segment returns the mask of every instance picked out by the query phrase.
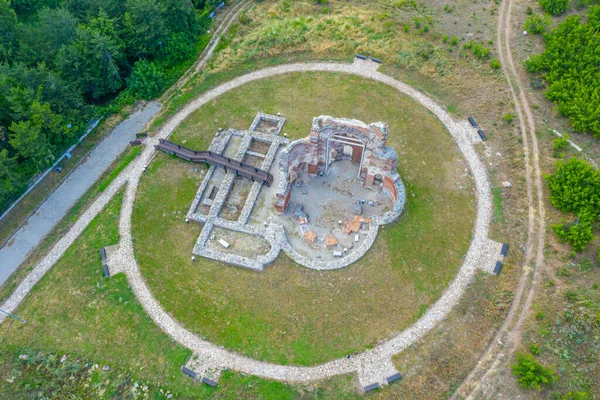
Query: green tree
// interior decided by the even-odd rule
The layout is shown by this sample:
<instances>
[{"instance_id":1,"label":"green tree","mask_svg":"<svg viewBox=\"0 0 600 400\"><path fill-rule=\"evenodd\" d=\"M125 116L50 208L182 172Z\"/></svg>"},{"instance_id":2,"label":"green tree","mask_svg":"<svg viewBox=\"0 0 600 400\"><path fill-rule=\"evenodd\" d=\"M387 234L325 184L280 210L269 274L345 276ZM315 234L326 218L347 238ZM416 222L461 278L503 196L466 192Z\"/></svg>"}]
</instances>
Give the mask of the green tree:
<instances>
[{"instance_id":1,"label":"green tree","mask_svg":"<svg viewBox=\"0 0 600 400\"><path fill-rule=\"evenodd\" d=\"M81 21L88 21L98 15L102 9L110 18L116 18L122 16L124 9L124 0L62 0L62 4L74 15Z\"/></svg>"},{"instance_id":2,"label":"green tree","mask_svg":"<svg viewBox=\"0 0 600 400\"><path fill-rule=\"evenodd\" d=\"M70 45L63 47L58 56L57 63L65 78L70 75L85 96L92 99L97 99L117 92L123 85L123 80L120 73L120 65L126 63L121 42L117 37L112 37L102 33L99 29L81 25L77 30L76 37Z\"/></svg>"},{"instance_id":3,"label":"green tree","mask_svg":"<svg viewBox=\"0 0 600 400\"><path fill-rule=\"evenodd\" d=\"M193 6L190 1L172 0L160 0L160 5L162 9L163 19L166 28L169 32L185 34L189 39L193 39L199 33L200 25Z\"/></svg>"},{"instance_id":4,"label":"green tree","mask_svg":"<svg viewBox=\"0 0 600 400\"><path fill-rule=\"evenodd\" d=\"M23 186L20 182L19 168L15 157L10 157L7 149L2 149L0 152L0 207L3 209L7 207L18 195Z\"/></svg>"},{"instance_id":5,"label":"green tree","mask_svg":"<svg viewBox=\"0 0 600 400\"><path fill-rule=\"evenodd\" d=\"M573 158L565 162L560 160L556 164L557 168L555 174L546 177L550 191L550 199L554 206L563 211L575 214L578 218L574 223L568 224L564 223L551 226L557 235L557 236L573 246L574 250L581 251L593 240L593 228L595 221L600 218L600 171L596 170L584 160Z\"/></svg>"},{"instance_id":6,"label":"green tree","mask_svg":"<svg viewBox=\"0 0 600 400\"><path fill-rule=\"evenodd\" d=\"M562 223L564 224L556 224L551 226L558 237L572 246L575 251L583 251L587 245L593 240L593 223L594 219L589 211L582 211L579 215L576 221L570 224Z\"/></svg>"},{"instance_id":7,"label":"green tree","mask_svg":"<svg viewBox=\"0 0 600 400\"><path fill-rule=\"evenodd\" d=\"M10 6L10 1L6 0L0 0L0 62L6 61L10 60L17 45L17 17L14 11Z\"/></svg>"},{"instance_id":8,"label":"green tree","mask_svg":"<svg viewBox=\"0 0 600 400\"><path fill-rule=\"evenodd\" d=\"M546 367L541 364L530 354L517 353L517 363L511 366L514 375L518 377L519 383L522 388L529 389L534 389L541 390L541 385L551 386L555 381L554 369Z\"/></svg>"},{"instance_id":9,"label":"green tree","mask_svg":"<svg viewBox=\"0 0 600 400\"><path fill-rule=\"evenodd\" d=\"M61 47L69 43L75 37L75 31L78 21L66 8L59 8L55 9L47 8L42 8L37 14L37 20L34 31L37 45L35 48L38 54L38 59L41 61L51 62L56 56Z\"/></svg>"},{"instance_id":10,"label":"green tree","mask_svg":"<svg viewBox=\"0 0 600 400\"><path fill-rule=\"evenodd\" d=\"M568 9L571 0L540 0L539 2L542 9L552 15L559 15L563 13Z\"/></svg>"},{"instance_id":11,"label":"green tree","mask_svg":"<svg viewBox=\"0 0 600 400\"><path fill-rule=\"evenodd\" d=\"M164 86L164 74L155 63L142 59L135 63L131 76L128 79L128 88L138 95L141 99L150 99L156 97L161 93Z\"/></svg>"},{"instance_id":12,"label":"green tree","mask_svg":"<svg viewBox=\"0 0 600 400\"><path fill-rule=\"evenodd\" d=\"M189 58L193 54L195 50L194 41L187 35L183 33L174 33L169 40L165 49L167 54L167 58L170 62L175 63L181 62Z\"/></svg>"},{"instance_id":13,"label":"green tree","mask_svg":"<svg viewBox=\"0 0 600 400\"><path fill-rule=\"evenodd\" d=\"M547 177L547 181L550 191L550 199L553 205L562 211L573 213L577 215L585 211L589 211L593 217L597 218L600 214L600 172L592 167L589 163L584 160L576 158L571 158L566 162L557 160L555 173Z\"/></svg>"},{"instance_id":14,"label":"green tree","mask_svg":"<svg viewBox=\"0 0 600 400\"><path fill-rule=\"evenodd\" d=\"M529 33L538 34L546 32L547 27L551 25L551 17L546 15L532 14L527 19L524 25L524 29Z\"/></svg>"},{"instance_id":15,"label":"green tree","mask_svg":"<svg viewBox=\"0 0 600 400\"><path fill-rule=\"evenodd\" d=\"M569 118L574 128L583 132L591 131L595 136L600 137L600 69L598 63L600 44L600 6L594 6L589 9L587 16L587 23L583 24L578 15L569 16L555 29L544 36L546 47L543 53L531 57L526 63L527 70L534 73L541 72L548 84L544 95L556 104L560 113Z\"/></svg>"},{"instance_id":16,"label":"green tree","mask_svg":"<svg viewBox=\"0 0 600 400\"><path fill-rule=\"evenodd\" d=\"M10 136L9 143L17 152L23 158L31 162L36 166L37 170L41 170L47 167L54 161L53 148L50 143L47 132L57 128L57 126L60 122L59 117L52 113L48 104L42 104L38 102L34 102L31 108L29 118L26 120L12 123L9 129L12 132Z\"/></svg>"},{"instance_id":17,"label":"green tree","mask_svg":"<svg viewBox=\"0 0 600 400\"><path fill-rule=\"evenodd\" d=\"M162 9L156 0L127 0L126 5L126 11L124 15L124 24L123 33L127 43L127 52L134 58L152 58L158 55L164 50L164 46L168 37L168 31L165 26L164 22Z\"/></svg>"}]
</instances>

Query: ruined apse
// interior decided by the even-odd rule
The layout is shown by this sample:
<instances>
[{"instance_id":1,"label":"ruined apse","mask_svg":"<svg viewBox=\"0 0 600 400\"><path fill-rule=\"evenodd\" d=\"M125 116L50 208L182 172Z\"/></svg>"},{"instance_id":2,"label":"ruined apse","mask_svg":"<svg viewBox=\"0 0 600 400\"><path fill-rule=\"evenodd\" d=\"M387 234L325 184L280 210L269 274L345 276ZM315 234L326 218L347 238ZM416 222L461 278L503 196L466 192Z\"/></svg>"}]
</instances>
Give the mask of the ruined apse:
<instances>
[{"instance_id":1,"label":"ruined apse","mask_svg":"<svg viewBox=\"0 0 600 400\"><path fill-rule=\"evenodd\" d=\"M398 198L397 188L400 177L396 170L398 161L397 154L393 148L386 146L388 131L387 123L379 122L372 123L368 125L361 121L327 116L320 116L313 119L311 131L309 137L292 142L282 151L279 164L281 178L276 194L275 210L280 213L285 213L290 199L291 188L301 171L306 167L309 174L315 176L322 174L327 174L331 163L338 160L348 159L359 165L359 177L366 187L380 188L390 196L394 203Z\"/></svg>"}]
</instances>

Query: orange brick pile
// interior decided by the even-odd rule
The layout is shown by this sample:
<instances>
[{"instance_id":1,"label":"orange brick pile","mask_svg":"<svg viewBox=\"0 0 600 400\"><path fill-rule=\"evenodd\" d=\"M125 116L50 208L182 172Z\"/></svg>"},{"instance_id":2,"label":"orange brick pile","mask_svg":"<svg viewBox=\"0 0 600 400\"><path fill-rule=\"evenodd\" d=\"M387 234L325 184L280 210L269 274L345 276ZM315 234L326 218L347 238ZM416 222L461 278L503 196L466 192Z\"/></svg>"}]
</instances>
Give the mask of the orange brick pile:
<instances>
[{"instance_id":1,"label":"orange brick pile","mask_svg":"<svg viewBox=\"0 0 600 400\"><path fill-rule=\"evenodd\" d=\"M363 222L367 223L371 223L371 218L366 218L362 216L355 216L353 221L352 222L348 221L345 222L343 228L343 232L347 234L348 235L353 232L357 234L360 230Z\"/></svg>"},{"instance_id":2,"label":"orange brick pile","mask_svg":"<svg viewBox=\"0 0 600 400\"><path fill-rule=\"evenodd\" d=\"M333 247L338 245L338 241L337 240L334 236L330 236L325 239L325 243L326 247Z\"/></svg>"},{"instance_id":3,"label":"orange brick pile","mask_svg":"<svg viewBox=\"0 0 600 400\"><path fill-rule=\"evenodd\" d=\"M311 243L313 243L316 241L317 237L316 233L312 231L308 231L304 234L304 238Z\"/></svg>"}]
</instances>

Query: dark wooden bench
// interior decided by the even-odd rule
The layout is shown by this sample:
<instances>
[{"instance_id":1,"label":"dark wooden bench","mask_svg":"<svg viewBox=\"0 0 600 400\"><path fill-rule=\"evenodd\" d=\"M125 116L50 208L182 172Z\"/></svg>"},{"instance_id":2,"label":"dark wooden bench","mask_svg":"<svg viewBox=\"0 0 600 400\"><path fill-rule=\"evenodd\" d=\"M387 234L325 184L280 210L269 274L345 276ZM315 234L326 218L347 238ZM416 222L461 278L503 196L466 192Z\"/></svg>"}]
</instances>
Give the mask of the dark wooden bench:
<instances>
[{"instance_id":1,"label":"dark wooden bench","mask_svg":"<svg viewBox=\"0 0 600 400\"><path fill-rule=\"evenodd\" d=\"M478 133L479 135L483 141L487 141L485 140L487 139L485 134L484 133L480 128L478 131Z\"/></svg>"},{"instance_id":2,"label":"dark wooden bench","mask_svg":"<svg viewBox=\"0 0 600 400\"><path fill-rule=\"evenodd\" d=\"M400 373L398 373L386 378L387 383L389 384L402 378L402 374Z\"/></svg>"},{"instance_id":3,"label":"dark wooden bench","mask_svg":"<svg viewBox=\"0 0 600 400\"><path fill-rule=\"evenodd\" d=\"M504 264L500 261L499 260L496 264L496 265L493 272L494 275L498 275L503 265Z\"/></svg>"},{"instance_id":4,"label":"dark wooden bench","mask_svg":"<svg viewBox=\"0 0 600 400\"><path fill-rule=\"evenodd\" d=\"M102 258L102 263L105 264L107 259L106 250L105 246L100 249L101 260Z\"/></svg>"},{"instance_id":5,"label":"dark wooden bench","mask_svg":"<svg viewBox=\"0 0 600 400\"><path fill-rule=\"evenodd\" d=\"M142 144L141 140L137 139L136 140L130 141L130 145L133 147L138 146Z\"/></svg>"},{"instance_id":6,"label":"dark wooden bench","mask_svg":"<svg viewBox=\"0 0 600 400\"><path fill-rule=\"evenodd\" d=\"M356 57L363 60L367 60L367 57L363 55L359 54L357 54Z\"/></svg>"},{"instance_id":7,"label":"dark wooden bench","mask_svg":"<svg viewBox=\"0 0 600 400\"><path fill-rule=\"evenodd\" d=\"M379 388L379 383L374 383L363 388L365 393L375 390Z\"/></svg>"},{"instance_id":8,"label":"dark wooden bench","mask_svg":"<svg viewBox=\"0 0 600 400\"><path fill-rule=\"evenodd\" d=\"M148 135L148 133L146 132L141 132L136 134L136 138L146 138Z\"/></svg>"},{"instance_id":9,"label":"dark wooden bench","mask_svg":"<svg viewBox=\"0 0 600 400\"><path fill-rule=\"evenodd\" d=\"M197 379L197 374L193 371L189 369L184 366L182 368L181 366L181 371L185 374L189 376L194 379Z\"/></svg>"},{"instance_id":10,"label":"dark wooden bench","mask_svg":"<svg viewBox=\"0 0 600 400\"><path fill-rule=\"evenodd\" d=\"M382 60L375 58L370 59L374 62L381 64L382 64Z\"/></svg>"},{"instance_id":11,"label":"dark wooden bench","mask_svg":"<svg viewBox=\"0 0 600 400\"><path fill-rule=\"evenodd\" d=\"M202 379L202 382L212 387L215 387L217 384L218 383L208 378L204 377Z\"/></svg>"},{"instance_id":12,"label":"dark wooden bench","mask_svg":"<svg viewBox=\"0 0 600 400\"><path fill-rule=\"evenodd\" d=\"M504 243L502 246L501 252L501 256L506 256L509 246L508 244Z\"/></svg>"},{"instance_id":13,"label":"dark wooden bench","mask_svg":"<svg viewBox=\"0 0 600 400\"><path fill-rule=\"evenodd\" d=\"M468 120L473 127L476 128L477 128L477 125L475 121L472 117L470 117L469 115Z\"/></svg>"},{"instance_id":14,"label":"dark wooden bench","mask_svg":"<svg viewBox=\"0 0 600 400\"><path fill-rule=\"evenodd\" d=\"M107 264L103 264L103 269L104 277L107 278L111 275L110 274L109 269Z\"/></svg>"}]
</instances>

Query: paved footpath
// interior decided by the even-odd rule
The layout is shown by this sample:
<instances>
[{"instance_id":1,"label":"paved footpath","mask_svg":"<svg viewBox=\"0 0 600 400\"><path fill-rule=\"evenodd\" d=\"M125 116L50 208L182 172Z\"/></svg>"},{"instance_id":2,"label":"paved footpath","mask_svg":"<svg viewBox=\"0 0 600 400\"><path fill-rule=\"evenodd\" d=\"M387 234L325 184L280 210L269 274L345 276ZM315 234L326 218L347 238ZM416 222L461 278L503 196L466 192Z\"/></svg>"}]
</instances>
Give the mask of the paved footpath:
<instances>
[{"instance_id":1,"label":"paved footpath","mask_svg":"<svg viewBox=\"0 0 600 400\"><path fill-rule=\"evenodd\" d=\"M127 119L121 123L97 145L90 154L50 195L14 234L0 250L0 285L4 283L26 258L31 251L37 247L44 238L66 214L68 211L108 168L114 161L127 147L130 141L135 139L135 135L143 130L147 123L157 114L161 107L160 103L150 102L142 109L135 112Z\"/></svg>"}]
</instances>

